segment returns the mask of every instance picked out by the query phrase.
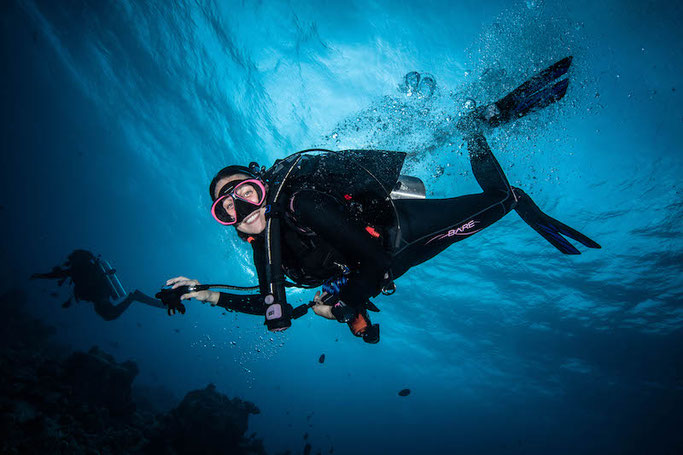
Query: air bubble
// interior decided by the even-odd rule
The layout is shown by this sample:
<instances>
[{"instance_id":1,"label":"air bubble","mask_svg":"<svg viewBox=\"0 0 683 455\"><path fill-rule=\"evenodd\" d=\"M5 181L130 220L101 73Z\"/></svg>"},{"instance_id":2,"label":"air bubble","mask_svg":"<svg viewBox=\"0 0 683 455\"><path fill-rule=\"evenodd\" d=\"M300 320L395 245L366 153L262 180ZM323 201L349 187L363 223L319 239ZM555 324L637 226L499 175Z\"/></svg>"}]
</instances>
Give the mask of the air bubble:
<instances>
[{"instance_id":1,"label":"air bubble","mask_svg":"<svg viewBox=\"0 0 683 455\"><path fill-rule=\"evenodd\" d=\"M463 104L463 108L468 111L474 110L476 108L476 104L477 105L475 100L471 98L469 98L465 100Z\"/></svg>"}]
</instances>

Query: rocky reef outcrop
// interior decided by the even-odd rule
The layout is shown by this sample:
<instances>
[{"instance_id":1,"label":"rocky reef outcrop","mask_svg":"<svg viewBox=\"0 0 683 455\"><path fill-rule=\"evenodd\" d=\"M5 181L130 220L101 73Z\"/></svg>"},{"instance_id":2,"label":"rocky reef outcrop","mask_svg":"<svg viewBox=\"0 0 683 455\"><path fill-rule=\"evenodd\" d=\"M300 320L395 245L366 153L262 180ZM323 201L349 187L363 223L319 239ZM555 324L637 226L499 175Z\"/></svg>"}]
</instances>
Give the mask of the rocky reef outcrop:
<instances>
[{"instance_id":1,"label":"rocky reef outcrop","mask_svg":"<svg viewBox=\"0 0 683 455\"><path fill-rule=\"evenodd\" d=\"M25 312L26 296L21 291L13 290L0 295L0 306L4 316L0 321L0 368L3 373L0 377L0 454L193 454L265 454L261 440L245 436L249 415L259 413L255 405L237 398L231 399L217 391L213 385L188 393L178 406L165 413L154 415L137 410L131 387L138 372L138 366L132 361L118 362L110 355L95 346L87 352L70 352L51 341L52 330Z\"/></svg>"},{"instance_id":2,"label":"rocky reef outcrop","mask_svg":"<svg viewBox=\"0 0 683 455\"><path fill-rule=\"evenodd\" d=\"M166 414L160 416L151 442L148 448L150 452L159 453L208 454L256 454L265 453L260 440L251 438L247 439L243 436L247 430L249 414L259 414L258 408L251 403L236 398L232 399L218 392L212 383L204 389L189 392L177 407Z\"/></svg>"}]
</instances>

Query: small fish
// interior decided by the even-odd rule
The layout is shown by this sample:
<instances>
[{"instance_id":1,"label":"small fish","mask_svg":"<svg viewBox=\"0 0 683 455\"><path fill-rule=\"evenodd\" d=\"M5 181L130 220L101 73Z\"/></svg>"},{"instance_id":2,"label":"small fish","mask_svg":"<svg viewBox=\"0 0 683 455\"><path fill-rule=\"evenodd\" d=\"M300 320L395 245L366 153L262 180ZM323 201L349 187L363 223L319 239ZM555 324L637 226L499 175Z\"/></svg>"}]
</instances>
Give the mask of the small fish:
<instances>
[{"instance_id":1,"label":"small fish","mask_svg":"<svg viewBox=\"0 0 683 455\"><path fill-rule=\"evenodd\" d=\"M325 360L325 355L324 352L321 356L320 354L319 360L318 360L320 364L323 364Z\"/></svg>"},{"instance_id":2,"label":"small fish","mask_svg":"<svg viewBox=\"0 0 683 455\"><path fill-rule=\"evenodd\" d=\"M402 390L398 392L398 395L403 397L408 396L411 392L411 390L407 388L406 389L402 389Z\"/></svg>"},{"instance_id":3,"label":"small fish","mask_svg":"<svg viewBox=\"0 0 683 455\"><path fill-rule=\"evenodd\" d=\"M139 329L140 328L142 327L142 324L139 322L137 322L136 325Z\"/></svg>"},{"instance_id":4,"label":"small fish","mask_svg":"<svg viewBox=\"0 0 683 455\"><path fill-rule=\"evenodd\" d=\"M180 329L177 328L173 330L177 333L180 333Z\"/></svg>"}]
</instances>

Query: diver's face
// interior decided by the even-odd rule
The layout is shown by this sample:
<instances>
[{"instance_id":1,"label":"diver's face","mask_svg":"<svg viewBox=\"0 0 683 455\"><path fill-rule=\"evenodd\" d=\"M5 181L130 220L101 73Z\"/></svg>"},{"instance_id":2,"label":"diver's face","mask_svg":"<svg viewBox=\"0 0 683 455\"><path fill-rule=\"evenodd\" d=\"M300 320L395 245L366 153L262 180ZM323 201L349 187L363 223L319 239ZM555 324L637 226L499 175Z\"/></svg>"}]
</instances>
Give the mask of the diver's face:
<instances>
[{"instance_id":1,"label":"diver's face","mask_svg":"<svg viewBox=\"0 0 683 455\"><path fill-rule=\"evenodd\" d=\"M238 230L246 234L259 234L264 231L266 226L265 207L261 207L248 216L241 222L235 226ZM217 198L220 191L226 184L236 180L243 180L251 177L241 174L236 174L222 179L217 182L214 197ZM244 188L240 188L240 197L257 203L259 199L257 192L249 185L244 185ZM226 198L223 207L230 216L236 217L236 213L231 198Z\"/></svg>"}]
</instances>

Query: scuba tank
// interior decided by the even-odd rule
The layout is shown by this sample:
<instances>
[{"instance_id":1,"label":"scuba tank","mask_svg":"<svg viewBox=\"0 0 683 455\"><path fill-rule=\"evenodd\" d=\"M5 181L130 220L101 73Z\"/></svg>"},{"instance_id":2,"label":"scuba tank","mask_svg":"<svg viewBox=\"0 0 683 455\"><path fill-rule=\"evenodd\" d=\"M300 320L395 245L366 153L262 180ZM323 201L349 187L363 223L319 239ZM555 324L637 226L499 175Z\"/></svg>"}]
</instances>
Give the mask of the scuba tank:
<instances>
[{"instance_id":1,"label":"scuba tank","mask_svg":"<svg viewBox=\"0 0 683 455\"><path fill-rule=\"evenodd\" d=\"M404 175L400 175L396 184L390 194L390 198L393 200L400 199L426 199L426 189L424 184L420 178Z\"/></svg>"},{"instance_id":2,"label":"scuba tank","mask_svg":"<svg viewBox=\"0 0 683 455\"><path fill-rule=\"evenodd\" d=\"M120 281L116 275L116 270L105 260L99 257L95 259L95 263L103 274L109 286L111 294L111 297L118 300L126 296L126 292Z\"/></svg>"}]
</instances>

